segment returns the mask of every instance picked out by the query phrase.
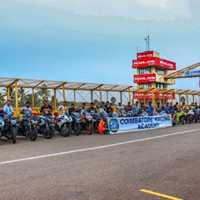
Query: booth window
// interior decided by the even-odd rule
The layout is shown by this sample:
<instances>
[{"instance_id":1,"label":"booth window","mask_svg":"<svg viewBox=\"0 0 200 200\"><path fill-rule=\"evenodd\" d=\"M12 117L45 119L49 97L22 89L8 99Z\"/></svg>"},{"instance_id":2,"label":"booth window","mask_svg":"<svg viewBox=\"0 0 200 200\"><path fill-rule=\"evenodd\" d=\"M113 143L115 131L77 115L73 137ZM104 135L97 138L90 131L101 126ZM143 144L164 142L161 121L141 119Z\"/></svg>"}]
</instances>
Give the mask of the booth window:
<instances>
[{"instance_id":1,"label":"booth window","mask_svg":"<svg viewBox=\"0 0 200 200\"><path fill-rule=\"evenodd\" d=\"M156 71L158 75L165 75L166 74L165 70L161 69L157 69Z\"/></svg>"},{"instance_id":2,"label":"booth window","mask_svg":"<svg viewBox=\"0 0 200 200\"><path fill-rule=\"evenodd\" d=\"M163 89L166 88L166 85L162 83L156 83L156 87L159 89Z\"/></svg>"},{"instance_id":3,"label":"booth window","mask_svg":"<svg viewBox=\"0 0 200 200\"><path fill-rule=\"evenodd\" d=\"M139 74L150 74L151 73L151 69L150 68L146 68L144 69L139 69Z\"/></svg>"},{"instance_id":4,"label":"booth window","mask_svg":"<svg viewBox=\"0 0 200 200\"><path fill-rule=\"evenodd\" d=\"M150 89L151 87L151 83L147 83L149 84L140 84L139 88L142 89Z\"/></svg>"}]
</instances>

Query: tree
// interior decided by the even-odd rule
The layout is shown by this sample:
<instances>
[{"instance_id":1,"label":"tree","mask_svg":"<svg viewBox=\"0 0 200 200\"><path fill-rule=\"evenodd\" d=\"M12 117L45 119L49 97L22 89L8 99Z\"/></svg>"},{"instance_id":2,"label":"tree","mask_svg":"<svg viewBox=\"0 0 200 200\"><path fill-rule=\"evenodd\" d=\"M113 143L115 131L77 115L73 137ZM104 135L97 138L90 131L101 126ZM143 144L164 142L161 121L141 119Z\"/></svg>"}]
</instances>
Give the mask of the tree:
<instances>
[{"instance_id":1,"label":"tree","mask_svg":"<svg viewBox=\"0 0 200 200\"><path fill-rule=\"evenodd\" d=\"M49 99L51 96L51 91L47 88L44 87L47 85L43 84L44 88L41 88L37 89L37 94L40 98L41 96L42 101L44 99Z\"/></svg>"},{"instance_id":2,"label":"tree","mask_svg":"<svg viewBox=\"0 0 200 200\"><path fill-rule=\"evenodd\" d=\"M111 97L111 101L113 105L116 103L116 98L115 97Z\"/></svg>"},{"instance_id":3,"label":"tree","mask_svg":"<svg viewBox=\"0 0 200 200\"><path fill-rule=\"evenodd\" d=\"M25 101L27 94L27 93L24 88L18 88L18 93L19 105L20 107L24 106Z\"/></svg>"},{"instance_id":4,"label":"tree","mask_svg":"<svg viewBox=\"0 0 200 200\"><path fill-rule=\"evenodd\" d=\"M4 106L5 102L5 98L3 97L6 96L2 93L0 93L0 105L1 107Z\"/></svg>"}]
</instances>

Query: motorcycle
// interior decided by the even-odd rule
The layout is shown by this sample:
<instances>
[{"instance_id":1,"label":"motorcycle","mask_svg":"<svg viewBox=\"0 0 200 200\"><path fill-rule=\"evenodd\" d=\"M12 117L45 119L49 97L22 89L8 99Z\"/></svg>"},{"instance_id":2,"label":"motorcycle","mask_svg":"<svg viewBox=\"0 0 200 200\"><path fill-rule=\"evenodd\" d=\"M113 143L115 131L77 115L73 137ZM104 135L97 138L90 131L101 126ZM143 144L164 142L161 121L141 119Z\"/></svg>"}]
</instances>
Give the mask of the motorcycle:
<instances>
[{"instance_id":1,"label":"motorcycle","mask_svg":"<svg viewBox=\"0 0 200 200\"><path fill-rule=\"evenodd\" d=\"M94 113L92 114L93 118L93 127L95 132L98 133L99 133L98 128L99 124L101 120L102 119L100 114L98 113Z\"/></svg>"},{"instance_id":2,"label":"motorcycle","mask_svg":"<svg viewBox=\"0 0 200 200\"><path fill-rule=\"evenodd\" d=\"M55 129L64 137L68 137L71 133L72 129L72 117L70 115L67 114L59 116L55 125Z\"/></svg>"},{"instance_id":3,"label":"motorcycle","mask_svg":"<svg viewBox=\"0 0 200 200\"><path fill-rule=\"evenodd\" d=\"M13 143L16 143L16 139L18 126L18 119L14 117L9 117L11 118L7 118L3 120L2 118L1 121L1 137L3 136L7 138L8 140L12 140Z\"/></svg>"},{"instance_id":4,"label":"motorcycle","mask_svg":"<svg viewBox=\"0 0 200 200\"><path fill-rule=\"evenodd\" d=\"M194 118L194 113L192 109L185 109L186 117L186 122L190 124L193 122Z\"/></svg>"},{"instance_id":5,"label":"motorcycle","mask_svg":"<svg viewBox=\"0 0 200 200\"><path fill-rule=\"evenodd\" d=\"M48 139L52 138L54 135L54 125L52 121L52 117L50 116L45 115L41 115L38 121L38 133L44 135L45 138Z\"/></svg>"},{"instance_id":6,"label":"motorcycle","mask_svg":"<svg viewBox=\"0 0 200 200\"><path fill-rule=\"evenodd\" d=\"M89 111L84 111L82 114L82 128L85 129L86 133L89 135L91 135L93 132L93 118L91 114L92 113L87 112Z\"/></svg>"},{"instance_id":7,"label":"motorcycle","mask_svg":"<svg viewBox=\"0 0 200 200\"><path fill-rule=\"evenodd\" d=\"M186 113L183 111L179 109L178 108L176 115L176 121L180 124L184 125L186 121Z\"/></svg>"},{"instance_id":8,"label":"motorcycle","mask_svg":"<svg viewBox=\"0 0 200 200\"><path fill-rule=\"evenodd\" d=\"M37 124L37 119L33 117L23 117L23 118L19 125L18 130L18 135L21 135L27 137L25 138L32 140L30 141L34 141L36 140L38 135Z\"/></svg>"},{"instance_id":9,"label":"motorcycle","mask_svg":"<svg viewBox=\"0 0 200 200\"><path fill-rule=\"evenodd\" d=\"M197 121L200 120L200 109L199 108L195 108L193 109L194 115L194 119L195 123L199 122Z\"/></svg>"},{"instance_id":10,"label":"motorcycle","mask_svg":"<svg viewBox=\"0 0 200 200\"><path fill-rule=\"evenodd\" d=\"M77 136L80 135L82 128L82 123L81 114L78 112L74 112L70 115L72 115L72 128L74 132Z\"/></svg>"}]
</instances>

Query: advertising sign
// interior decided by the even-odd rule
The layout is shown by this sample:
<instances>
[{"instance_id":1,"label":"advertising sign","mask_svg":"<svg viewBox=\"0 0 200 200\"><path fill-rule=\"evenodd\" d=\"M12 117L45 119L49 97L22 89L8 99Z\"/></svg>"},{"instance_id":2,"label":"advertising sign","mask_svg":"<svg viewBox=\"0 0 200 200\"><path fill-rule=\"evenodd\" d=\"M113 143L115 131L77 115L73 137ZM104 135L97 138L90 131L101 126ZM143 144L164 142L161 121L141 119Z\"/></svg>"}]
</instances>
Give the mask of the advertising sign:
<instances>
[{"instance_id":1,"label":"advertising sign","mask_svg":"<svg viewBox=\"0 0 200 200\"><path fill-rule=\"evenodd\" d=\"M110 132L110 134L115 134L128 132L137 131L154 129L168 127L172 126L172 124L171 115L162 115L160 116L147 116L135 117L117 118L107 118L108 122L108 128Z\"/></svg>"},{"instance_id":2,"label":"advertising sign","mask_svg":"<svg viewBox=\"0 0 200 200\"><path fill-rule=\"evenodd\" d=\"M154 52L152 51L147 51L143 52L137 53L137 59L147 58L151 58L154 57Z\"/></svg>"},{"instance_id":3,"label":"advertising sign","mask_svg":"<svg viewBox=\"0 0 200 200\"><path fill-rule=\"evenodd\" d=\"M157 66L165 69L172 70L176 70L176 63L168 60L155 57L151 58L145 58L134 60L133 59L132 67L135 68L141 68L153 66Z\"/></svg>"},{"instance_id":4,"label":"advertising sign","mask_svg":"<svg viewBox=\"0 0 200 200\"><path fill-rule=\"evenodd\" d=\"M138 92L134 92L133 97L134 99L143 100L146 98L147 99L153 99L153 93L148 92L150 93ZM155 99L164 100L170 100L175 99L175 94L173 93L168 93L164 94L160 93L155 93L154 96Z\"/></svg>"},{"instance_id":5,"label":"advertising sign","mask_svg":"<svg viewBox=\"0 0 200 200\"><path fill-rule=\"evenodd\" d=\"M153 74L144 74L134 75L134 83L145 83L156 82L156 74L152 73Z\"/></svg>"},{"instance_id":6,"label":"advertising sign","mask_svg":"<svg viewBox=\"0 0 200 200\"><path fill-rule=\"evenodd\" d=\"M188 70L184 72L184 75L187 76L200 76L200 69L198 70Z\"/></svg>"}]
</instances>

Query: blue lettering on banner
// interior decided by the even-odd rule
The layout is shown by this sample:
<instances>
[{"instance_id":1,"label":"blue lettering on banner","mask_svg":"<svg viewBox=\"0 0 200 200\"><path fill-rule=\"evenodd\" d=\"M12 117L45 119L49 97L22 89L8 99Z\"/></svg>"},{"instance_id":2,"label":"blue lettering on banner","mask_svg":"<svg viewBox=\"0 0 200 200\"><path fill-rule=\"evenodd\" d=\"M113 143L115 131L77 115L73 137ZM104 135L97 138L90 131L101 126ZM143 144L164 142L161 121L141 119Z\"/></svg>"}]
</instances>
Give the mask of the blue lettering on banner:
<instances>
[{"instance_id":1,"label":"blue lettering on banner","mask_svg":"<svg viewBox=\"0 0 200 200\"><path fill-rule=\"evenodd\" d=\"M133 131L142 130L154 129L159 128L172 126L172 122L171 117L170 115L164 115L160 116L149 116L135 117L117 118L109 118L107 119L108 121L110 132L112 134L127 132Z\"/></svg>"}]
</instances>

